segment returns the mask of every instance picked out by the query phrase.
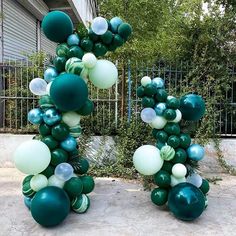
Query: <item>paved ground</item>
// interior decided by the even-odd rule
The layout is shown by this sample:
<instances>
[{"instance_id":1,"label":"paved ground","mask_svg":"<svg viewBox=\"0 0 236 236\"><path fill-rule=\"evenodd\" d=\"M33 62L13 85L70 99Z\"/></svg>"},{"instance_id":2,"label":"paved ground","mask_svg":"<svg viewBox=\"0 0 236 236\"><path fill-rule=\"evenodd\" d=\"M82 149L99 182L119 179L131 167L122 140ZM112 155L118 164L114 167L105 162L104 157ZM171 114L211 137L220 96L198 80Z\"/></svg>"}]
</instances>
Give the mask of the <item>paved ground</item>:
<instances>
[{"instance_id":1,"label":"paved ground","mask_svg":"<svg viewBox=\"0 0 236 236\"><path fill-rule=\"evenodd\" d=\"M43 228L34 222L29 212L23 203L20 186L23 175L13 168L0 168L0 200L1 204L0 209L0 236L35 235L68 235L91 236L118 236L155 235L165 236L172 235L176 236L209 235L219 236L230 235L236 235L236 177L222 175L223 179L215 185L211 185L211 191L209 197L209 204L208 208L199 219L194 222L189 223L180 221L174 218L167 210L156 207L151 203L149 196L149 192L142 191L142 185L139 183L116 179L102 178L96 179L96 187L94 192L90 195L91 199L91 206L88 212L82 215L71 213L61 225L54 228L48 229Z\"/></svg>"}]
</instances>

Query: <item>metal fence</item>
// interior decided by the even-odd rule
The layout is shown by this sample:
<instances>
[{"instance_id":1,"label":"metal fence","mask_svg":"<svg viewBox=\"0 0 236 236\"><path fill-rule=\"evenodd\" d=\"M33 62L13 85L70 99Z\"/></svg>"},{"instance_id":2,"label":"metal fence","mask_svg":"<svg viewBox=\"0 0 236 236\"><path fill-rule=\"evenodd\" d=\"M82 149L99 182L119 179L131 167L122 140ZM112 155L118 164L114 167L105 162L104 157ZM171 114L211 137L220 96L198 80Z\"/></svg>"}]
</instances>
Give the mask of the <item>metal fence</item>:
<instances>
[{"instance_id":1,"label":"metal fence","mask_svg":"<svg viewBox=\"0 0 236 236\"><path fill-rule=\"evenodd\" d=\"M126 119L129 121L132 119L138 119L141 108L141 103L136 94L136 90L140 83L142 76L147 75L154 77L158 76L165 79L166 87L172 93L176 94L180 92L182 87L186 86L185 78L189 71L189 65L182 62L173 65L161 62L161 61L151 66L144 63L132 63L132 67L127 63L119 63L117 60L116 64L119 70L119 80L111 89L107 90L97 89L89 83L89 96L94 101L95 109L92 115L82 120L82 126L87 133L102 134L114 134L122 119ZM45 66L41 63L37 61L20 60L9 60L0 66L0 87L1 91L0 96L0 132L21 133L36 133L37 127L30 124L27 120L27 113L33 108L38 106L38 97L33 95L28 89L28 85L31 79L37 77L42 77ZM236 107L236 83L233 81L236 76L236 71L232 67L232 85L230 89L225 95L229 102L230 109L221 107L221 112L219 117L216 121L216 132L224 136L236 136Z\"/></svg>"}]
</instances>

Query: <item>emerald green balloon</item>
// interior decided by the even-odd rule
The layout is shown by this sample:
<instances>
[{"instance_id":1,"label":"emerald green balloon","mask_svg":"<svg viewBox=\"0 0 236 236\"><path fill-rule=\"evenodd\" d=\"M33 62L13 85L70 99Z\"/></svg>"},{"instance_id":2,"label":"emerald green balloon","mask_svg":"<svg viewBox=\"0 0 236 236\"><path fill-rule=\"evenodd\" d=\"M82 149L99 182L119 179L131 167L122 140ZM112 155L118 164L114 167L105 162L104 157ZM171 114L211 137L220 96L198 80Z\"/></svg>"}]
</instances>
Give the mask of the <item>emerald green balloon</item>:
<instances>
[{"instance_id":1,"label":"emerald green balloon","mask_svg":"<svg viewBox=\"0 0 236 236\"><path fill-rule=\"evenodd\" d=\"M40 173L44 175L48 178L50 178L53 174L54 176L54 173L55 167L51 165L50 165L42 172Z\"/></svg>"},{"instance_id":2,"label":"emerald green balloon","mask_svg":"<svg viewBox=\"0 0 236 236\"><path fill-rule=\"evenodd\" d=\"M46 136L42 138L42 142L43 142L47 145L50 150L52 150L56 148L56 146L57 148L59 144L57 140L56 140L50 135L48 136Z\"/></svg>"},{"instance_id":3,"label":"emerald green balloon","mask_svg":"<svg viewBox=\"0 0 236 236\"><path fill-rule=\"evenodd\" d=\"M67 39L67 37L73 33L73 24L69 16L65 13L61 11L53 11L49 13L43 18L42 25L42 29L47 38L51 40L52 41L59 43L65 42Z\"/></svg>"},{"instance_id":4,"label":"emerald green balloon","mask_svg":"<svg viewBox=\"0 0 236 236\"><path fill-rule=\"evenodd\" d=\"M93 48L94 44L93 46L93 41L89 40L91 39L85 38L83 40L82 38L80 45L83 50L87 52L91 52Z\"/></svg>"},{"instance_id":5,"label":"emerald green balloon","mask_svg":"<svg viewBox=\"0 0 236 236\"><path fill-rule=\"evenodd\" d=\"M145 92L143 91L145 91L143 86L139 86L137 89L137 95L140 99L141 98L145 95Z\"/></svg>"},{"instance_id":6,"label":"emerald green balloon","mask_svg":"<svg viewBox=\"0 0 236 236\"><path fill-rule=\"evenodd\" d=\"M60 148L58 148L54 150L51 153L51 165L55 166L55 167L60 164L66 162L67 162L68 158L68 153L64 150Z\"/></svg>"},{"instance_id":7,"label":"emerald green balloon","mask_svg":"<svg viewBox=\"0 0 236 236\"><path fill-rule=\"evenodd\" d=\"M76 57L77 58L82 59L83 55L84 55L84 51L78 46L74 46L70 47L67 56L68 54L68 58Z\"/></svg>"},{"instance_id":8,"label":"emerald green balloon","mask_svg":"<svg viewBox=\"0 0 236 236\"><path fill-rule=\"evenodd\" d=\"M82 175L86 173L87 173L87 172L89 168L89 163L85 158L79 157L75 156L77 157L72 158L69 162L69 164L73 167L74 171L74 173Z\"/></svg>"},{"instance_id":9,"label":"emerald green balloon","mask_svg":"<svg viewBox=\"0 0 236 236\"><path fill-rule=\"evenodd\" d=\"M53 126L51 131L52 135L56 140L61 141L62 141L68 137L70 130L69 132L69 127L65 124L62 123L58 124L54 126Z\"/></svg>"},{"instance_id":10,"label":"emerald green balloon","mask_svg":"<svg viewBox=\"0 0 236 236\"><path fill-rule=\"evenodd\" d=\"M209 182L205 179L202 180L202 186L201 184L200 189L203 193L203 194L207 194L208 193L210 189Z\"/></svg>"},{"instance_id":11,"label":"emerald green balloon","mask_svg":"<svg viewBox=\"0 0 236 236\"><path fill-rule=\"evenodd\" d=\"M111 44L107 45L107 50L109 51L113 51L114 52L117 48L117 46L112 42Z\"/></svg>"},{"instance_id":12,"label":"emerald green balloon","mask_svg":"<svg viewBox=\"0 0 236 236\"><path fill-rule=\"evenodd\" d=\"M73 177L67 181L66 182L63 188L64 188L64 189L67 193L71 199L77 197L82 193L83 189L83 184L80 178L76 177Z\"/></svg>"},{"instance_id":13,"label":"emerald green balloon","mask_svg":"<svg viewBox=\"0 0 236 236\"><path fill-rule=\"evenodd\" d=\"M151 193L151 199L154 204L160 206L164 205L167 201L168 197L168 190L160 188L155 188Z\"/></svg>"},{"instance_id":14,"label":"emerald green balloon","mask_svg":"<svg viewBox=\"0 0 236 236\"><path fill-rule=\"evenodd\" d=\"M62 57L68 57L69 48L67 44L68 43L61 43L63 44L59 44L56 49L56 52L57 56Z\"/></svg>"},{"instance_id":15,"label":"emerald green balloon","mask_svg":"<svg viewBox=\"0 0 236 236\"><path fill-rule=\"evenodd\" d=\"M165 143L163 142L158 141L156 142L156 146L160 151L165 145Z\"/></svg>"},{"instance_id":16,"label":"emerald green balloon","mask_svg":"<svg viewBox=\"0 0 236 236\"><path fill-rule=\"evenodd\" d=\"M163 165L161 169L162 170L166 171L171 174L172 174L172 168L174 164L168 161L164 161Z\"/></svg>"},{"instance_id":17,"label":"emerald green balloon","mask_svg":"<svg viewBox=\"0 0 236 236\"><path fill-rule=\"evenodd\" d=\"M65 66L67 59L66 57L58 57L58 56L54 58L53 63L58 72L62 72L65 71Z\"/></svg>"},{"instance_id":18,"label":"emerald green balloon","mask_svg":"<svg viewBox=\"0 0 236 236\"><path fill-rule=\"evenodd\" d=\"M175 148L177 148L180 144L180 138L179 137L175 135L171 135L171 137L170 135L167 141L167 144L172 147Z\"/></svg>"},{"instance_id":19,"label":"emerald green balloon","mask_svg":"<svg viewBox=\"0 0 236 236\"><path fill-rule=\"evenodd\" d=\"M39 104L40 108L45 109L51 108L54 107L54 104L50 96L48 95L44 95L46 96L42 96L39 100Z\"/></svg>"},{"instance_id":20,"label":"emerald green balloon","mask_svg":"<svg viewBox=\"0 0 236 236\"><path fill-rule=\"evenodd\" d=\"M93 178L90 176L81 176L80 179L82 180L83 186L83 192L84 194L88 194L88 193L92 192L95 186L95 184Z\"/></svg>"},{"instance_id":21,"label":"emerald green balloon","mask_svg":"<svg viewBox=\"0 0 236 236\"><path fill-rule=\"evenodd\" d=\"M157 89L155 97L156 102L166 102L168 94L167 93L165 89Z\"/></svg>"},{"instance_id":22,"label":"emerald green balloon","mask_svg":"<svg viewBox=\"0 0 236 236\"><path fill-rule=\"evenodd\" d=\"M169 193L168 200L168 206L170 210L175 216L177 218L186 221L191 221L197 218L201 215L205 208L205 198L201 190L194 186L194 185L187 183L180 183L172 188Z\"/></svg>"},{"instance_id":23,"label":"emerald green balloon","mask_svg":"<svg viewBox=\"0 0 236 236\"><path fill-rule=\"evenodd\" d=\"M181 133L179 137L180 139L180 148L181 146L184 150L185 149L189 147L191 143L191 139L190 135L183 133L182 134Z\"/></svg>"},{"instance_id":24,"label":"emerald green balloon","mask_svg":"<svg viewBox=\"0 0 236 236\"><path fill-rule=\"evenodd\" d=\"M50 94L56 106L62 111L71 111L80 109L83 106L87 99L88 95L88 89L86 84L83 79L79 76L72 74L65 73L65 74L59 76L53 81L51 86L50 89Z\"/></svg>"},{"instance_id":25,"label":"emerald green balloon","mask_svg":"<svg viewBox=\"0 0 236 236\"><path fill-rule=\"evenodd\" d=\"M51 127L44 123L43 123L41 124L40 124L39 128L39 132L42 136L46 136L51 134Z\"/></svg>"},{"instance_id":26,"label":"emerald green balloon","mask_svg":"<svg viewBox=\"0 0 236 236\"><path fill-rule=\"evenodd\" d=\"M112 42L113 36L112 32L108 30L105 34L101 35L101 39L102 43L106 44L110 44Z\"/></svg>"},{"instance_id":27,"label":"emerald green balloon","mask_svg":"<svg viewBox=\"0 0 236 236\"><path fill-rule=\"evenodd\" d=\"M174 110L179 108L180 104L180 103L179 99L178 99L174 97L172 98L167 100L166 104L167 106L167 108L174 109Z\"/></svg>"},{"instance_id":28,"label":"emerald green balloon","mask_svg":"<svg viewBox=\"0 0 236 236\"><path fill-rule=\"evenodd\" d=\"M155 103L155 100L152 98L150 98L146 96L145 95L142 99L142 104L144 108L148 107L152 107L150 108L154 107Z\"/></svg>"},{"instance_id":29,"label":"emerald green balloon","mask_svg":"<svg viewBox=\"0 0 236 236\"><path fill-rule=\"evenodd\" d=\"M124 40L120 35L116 34L115 34L113 38L113 40L112 44L116 46L117 47L119 47L123 45L124 44Z\"/></svg>"},{"instance_id":30,"label":"emerald green balloon","mask_svg":"<svg viewBox=\"0 0 236 236\"><path fill-rule=\"evenodd\" d=\"M163 116L164 116L166 120L170 121L175 119L176 117L176 111L172 109L166 109L163 114Z\"/></svg>"},{"instance_id":31,"label":"emerald green balloon","mask_svg":"<svg viewBox=\"0 0 236 236\"><path fill-rule=\"evenodd\" d=\"M70 158L71 161L73 159L71 158L78 157L79 153L78 149L76 149L68 153Z\"/></svg>"},{"instance_id":32,"label":"emerald green balloon","mask_svg":"<svg viewBox=\"0 0 236 236\"><path fill-rule=\"evenodd\" d=\"M175 151L175 155L173 159L171 161L176 164L176 163L180 163L184 164L185 163L187 158L187 154L185 150L181 148L177 148Z\"/></svg>"},{"instance_id":33,"label":"emerald green balloon","mask_svg":"<svg viewBox=\"0 0 236 236\"><path fill-rule=\"evenodd\" d=\"M178 123L168 122L164 128L164 130L167 134L172 135L179 135L180 133L180 127Z\"/></svg>"},{"instance_id":34,"label":"emerald green balloon","mask_svg":"<svg viewBox=\"0 0 236 236\"><path fill-rule=\"evenodd\" d=\"M171 180L170 174L167 171L161 170L154 175L154 180L155 184L162 188L166 188L170 186Z\"/></svg>"},{"instance_id":35,"label":"emerald green balloon","mask_svg":"<svg viewBox=\"0 0 236 236\"><path fill-rule=\"evenodd\" d=\"M95 43L94 45L93 52L96 57L103 56L107 53L108 49L107 48L104 44L100 43Z\"/></svg>"},{"instance_id":36,"label":"emerald green balloon","mask_svg":"<svg viewBox=\"0 0 236 236\"><path fill-rule=\"evenodd\" d=\"M89 197L85 194L81 194L81 195L75 198L71 201L71 207L74 212L81 214L81 213L85 213L88 209L90 206L90 201Z\"/></svg>"},{"instance_id":37,"label":"emerald green balloon","mask_svg":"<svg viewBox=\"0 0 236 236\"><path fill-rule=\"evenodd\" d=\"M64 190L60 188L52 186L49 186L44 188L37 192L32 200L31 205L31 213L36 222L45 227L49 227L58 225L59 224L66 218L69 213L70 209L70 201L68 196Z\"/></svg>"},{"instance_id":38,"label":"emerald green balloon","mask_svg":"<svg viewBox=\"0 0 236 236\"><path fill-rule=\"evenodd\" d=\"M93 41L94 42L98 41L99 40L99 36L94 33L91 28L88 30L88 33L89 39Z\"/></svg>"},{"instance_id":39,"label":"emerald green balloon","mask_svg":"<svg viewBox=\"0 0 236 236\"><path fill-rule=\"evenodd\" d=\"M126 23L122 23L118 28L118 33L122 38L126 39L130 36L132 32L132 28L130 24Z\"/></svg>"},{"instance_id":40,"label":"emerald green balloon","mask_svg":"<svg viewBox=\"0 0 236 236\"><path fill-rule=\"evenodd\" d=\"M152 84L148 84L144 87L144 91L145 95L150 96L151 96L155 95L157 91L156 87Z\"/></svg>"},{"instance_id":41,"label":"emerald green balloon","mask_svg":"<svg viewBox=\"0 0 236 236\"><path fill-rule=\"evenodd\" d=\"M85 103L77 112L79 115L85 116L89 115L93 112L94 108L94 103L90 100L88 99Z\"/></svg>"},{"instance_id":42,"label":"emerald green balloon","mask_svg":"<svg viewBox=\"0 0 236 236\"><path fill-rule=\"evenodd\" d=\"M158 131L155 136L156 139L161 142L165 143L167 141L168 137L168 135L165 131L161 130L162 131Z\"/></svg>"}]
</instances>

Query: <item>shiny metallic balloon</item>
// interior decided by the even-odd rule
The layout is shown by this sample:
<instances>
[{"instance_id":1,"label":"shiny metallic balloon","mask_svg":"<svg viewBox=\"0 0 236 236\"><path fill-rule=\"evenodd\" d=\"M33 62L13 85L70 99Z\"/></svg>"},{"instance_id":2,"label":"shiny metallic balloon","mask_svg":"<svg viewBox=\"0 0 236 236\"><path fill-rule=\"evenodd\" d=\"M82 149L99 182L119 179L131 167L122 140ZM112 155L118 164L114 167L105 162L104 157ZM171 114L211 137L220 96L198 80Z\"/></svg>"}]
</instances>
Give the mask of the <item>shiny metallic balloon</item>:
<instances>
[{"instance_id":1,"label":"shiny metallic balloon","mask_svg":"<svg viewBox=\"0 0 236 236\"><path fill-rule=\"evenodd\" d=\"M55 169L55 172L54 173L57 178L63 181L67 181L68 180L72 177L73 177L74 170L72 166L68 163L62 163L58 165L57 165Z\"/></svg>"},{"instance_id":2,"label":"shiny metallic balloon","mask_svg":"<svg viewBox=\"0 0 236 236\"><path fill-rule=\"evenodd\" d=\"M46 124L50 126L51 126L61 121L62 120L62 116L55 108L51 108L47 110L46 110L43 116L43 119Z\"/></svg>"},{"instance_id":3,"label":"shiny metallic balloon","mask_svg":"<svg viewBox=\"0 0 236 236\"><path fill-rule=\"evenodd\" d=\"M46 69L44 73L44 80L48 81L46 82L50 82L52 81L58 76L58 72L57 71L54 67L50 67Z\"/></svg>"},{"instance_id":4,"label":"shiny metallic balloon","mask_svg":"<svg viewBox=\"0 0 236 236\"><path fill-rule=\"evenodd\" d=\"M199 161L202 160L205 154L204 148L201 145L197 144L192 144L192 146L191 144L187 150L187 154L190 159L195 161Z\"/></svg>"},{"instance_id":5,"label":"shiny metallic balloon","mask_svg":"<svg viewBox=\"0 0 236 236\"><path fill-rule=\"evenodd\" d=\"M159 104L155 105L154 109L157 115L162 116L163 114L166 109L166 103L157 103Z\"/></svg>"},{"instance_id":6,"label":"shiny metallic balloon","mask_svg":"<svg viewBox=\"0 0 236 236\"><path fill-rule=\"evenodd\" d=\"M118 31L118 27L124 22L118 17L114 17L110 20L111 28L111 29L113 33L117 33Z\"/></svg>"},{"instance_id":7,"label":"shiny metallic balloon","mask_svg":"<svg viewBox=\"0 0 236 236\"><path fill-rule=\"evenodd\" d=\"M80 39L78 35L77 34L74 34L70 35L67 39L67 43L70 47L71 46L79 45Z\"/></svg>"},{"instance_id":8,"label":"shiny metallic balloon","mask_svg":"<svg viewBox=\"0 0 236 236\"><path fill-rule=\"evenodd\" d=\"M63 141L62 141L60 145L62 146L60 147L69 152L70 152L75 150L77 145L76 139L74 137L70 136L69 136Z\"/></svg>"},{"instance_id":9,"label":"shiny metallic balloon","mask_svg":"<svg viewBox=\"0 0 236 236\"><path fill-rule=\"evenodd\" d=\"M157 87L155 88L164 88L165 84L164 80L161 78L159 77L155 77L157 78L152 79L152 83Z\"/></svg>"},{"instance_id":10,"label":"shiny metallic balloon","mask_svg":"<svg viewBox=\"0 0 236 236\"><path fill-rule=\"evenodd\" d=\"M43 111L39 108L35 108L31 110L30 110L28 114L28 121L32 123L33 124L41 124L43 120Z\"/></svg>"}]
</instances>

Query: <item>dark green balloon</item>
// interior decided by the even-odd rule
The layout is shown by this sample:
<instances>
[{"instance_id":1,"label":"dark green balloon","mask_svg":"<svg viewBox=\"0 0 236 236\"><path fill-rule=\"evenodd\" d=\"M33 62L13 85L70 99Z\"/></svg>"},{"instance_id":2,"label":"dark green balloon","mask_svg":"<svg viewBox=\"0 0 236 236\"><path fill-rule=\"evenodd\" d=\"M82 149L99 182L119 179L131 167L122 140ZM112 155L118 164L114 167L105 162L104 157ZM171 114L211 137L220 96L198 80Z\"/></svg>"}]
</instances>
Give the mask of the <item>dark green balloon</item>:
<instances>
[{"instance_id":1,"label":"dark green balloon","mask_svg":"<svg viewBox=\"0 0 236 236\"><path fill-rule=\"evenodd\" d=\"M185 163L187 158L187 154L185 150L181 148L177 148L175 151L175 155L173 159L171 161L176 164L176 163L180 163L184 164Z\"/></svg>"},{"instance_id":2,"label":"dark green balloon","mask_svg":"<svg viewBox=\"0 0 236 236\"><path fill-rule=\"evenodd\" d=\"M155 97L156 102L166 102L168 94L167 93L165 89L157 89Z\"/></svg>"},{"instance_id":3,"label":"dark green balloon","mask_svg":"<svg viewBox=\"0 0 236 236\"><path fill-rule=\"evenodd\" d=\"M155 188L151 193L151 199L154 204L160 206L164 205L167 201L168 197L168 190L159 188Z\"/></svg>"},{"instance_id":4,"label":"dark green balloon","mask_svg":"<svg viewBox=\"0 0 236 236\"><path fill-rule=\"evenodd\" d=\"M93 41L89 40L91 39L85 38L81 40L80 45L83 50L87 52L91 52L93 48Z\"/></svg>"},{"instance_id":5,"label":"dark green balloon","mask_svg":"<svg viewBox=\"0 0 236 236\"><path fill-rule=\"evenodd\" d=\"M56 166L62 163L67 162L68 158L68 153L64 150L60 148L58 148L54 150L51 153L51 165Z\"/></svg>"},{"instance_id":6,"label":"dark green balloon","mask_svg":"<svg viewBox=\"0 0 236 236\"><path fill-rule=\"evenodd\" d=\"M156 87L152 84L148 84L144 87L144 91L145 95L150 96L151 96L155 95L157 91Z\"/></svg>"},{"instance_id":7,"label":"dark green balloon","mask_svg":"<svg viewBox=\"0 0 236 236\"><path fill-rule=\"evenodd\" d=\"M71 160L73 157L77 157L79 154L79 153L78 149L76 149L68 153Z\"/></svg>"},{"instance_id":8,"label":"dark green balloon","mask_svg":"<svg viewBox=\"0 0 236 236\"><path fill-rule=\"evenodd\" d=\"M147 108L145 107L152 107L150 108L154 107L155 103L155 100L152 98L145 96L142 98L142 103L143 107Z\"/></svg>"},{"instance_id":9,"label":"dark green balloon","mask_svg":"<svg viewBox=\"0 0 236 236\"><path fill-rule=\"evenodd\" d=\"M174 214L176 218L187 221L191 221L197 218L201 215L205 208L205 198L202 192L198 188L191 184L187 183L180 183L172 188L169 193L168 200L168 206L171 212Z\"/></svg>"},{"instance_id":10,"label":"dark green balloon","mask_svg":"<svg viewBox=\"0 0 236 236\"><path fill-rule=\"evenodd\" d=\"M180 144L180 138L179 137L175 135L171 135L171 137L170 135L167 141L167 144L172 147L175 148L177 148Z\"/></svg>"},{"instance_id":11,"label":"dark green balloon","mask_svg":"<svg viewBox=\"0 0 236 236\"><path fill-rule=\"evenodd\" d=\"M95 186L95 184L93 178L90 176L81 176L80 179L82 180L83 186L83 192L84 194L88 194L88 193L92 192Z\"/></svg>"},{"instance_id":12,"label":"dark green balloon","mask_svg":"<svg viewBox=\"0 0 236 236\"><path fill-rule=\"evenodd\" d=\"M165 146L165 143L163 142L158 141L156 142L156 146L159 150L163 149L161 148Z\"/></svg>"},{"instance_id":13,"label":"dark green balloon","mask_svg":"<svg viewBox=\"0 0 236 236\"><path fill-rule=\"evenodd\" d=\"M203 193L203 194L207 194L208 193L210 189L209 182L205 179L202 180L202 186L201 184L200 189Z\"/></svg>"},{"instance_id":14,"label":"dark green balloon","mask_svg":"<svg viewBox=\"0 0 236 236\"><path fill-rule=\"evenodd\" d=\"M39 104L40 108L45 109L51 108L54 107L54 104L50 96L49 95L46 95L42 96L39 100Z\"/></svg>"},{"instance_id":15,"label":"dark green balloon","mask_svg":"<svg viewBox=\"0 0 236 236\"><path fill-rule=\"evenodd\" d=\"M110 44L111 43L113 39L113 35L111 31L107 30L109 31L105 31L107 32L105 33L104 34L100 36L102 43L106 44Z\"/></svg>"},{"instance_id":16,"label":"dark green balloon","mask_svg":"<svg viewBox=\"0 0 236 236\"><path fill-rule=\"evenodd\" d=\"M156 137L156 135L159 130L158 130L154 128L153 130L152 128L152 134L155 139Z\"/></svg>"},{"instance_id":17,"label":"dark green balloon","mask_svg":"<svg viewBox=\"0 0 236 236\"><path fill-rule=\"evenodd\" d=\"M73 158L68 162L70 163L74 170L74 173L82 175L86 173L87 173L87 172L89 168L89 163L85 158L79 157L75 157Z\"/></svg>"},{"instance_id":18,"label":"dark green balloon","mask_svg":"<svg viewBox=\"0 0 236 236\"><path fill-rule=\"evenodd\" d=\"M84 55L84 51L78 46L74 46L70 47L70 48L68 52L68 58L74 57L78 57L76 58L82 59L83 55Z\"/></svg>"},{"instance_id":19,"label":"dark green balloon","mask_svg":"<svg viewBox=\"0 0 236 236\"><path fill-rule=\"evenodd\" d=\"M85 103L88 97L88 89L86 84L83 79L79 76L78 75L65 73L65 74L58 76L56 80L54 80L50 88L50 94L56 106L62 111L72 111L80 109Z\"/></svg>"},{"instance_id":20,"label":"dark green balloon","mask_svg":"<svg viewBox=\"0 0 236 236\"><path fill-rule=\"evenodd\" d=\"M92 30L91 27L88 31L88 33L89 39L93 41L93 42L97 42L99 39L99 35L95 34Z\"/></svg>"},{"instance_id":21,"label":"dark green balloon","mask_svg":"<svg viewBox=\"0 0 236 236\"><path fill-rule=\"evenodd\" d=\"M23 180L22 184L23 186L26 182L30 182L30 181L34 175L30 175L26 176Z\"/></svg>"},{"instance_id":22,"label":"dark green balloon","mask_svg":"<svg viewBox=\"0 0 236 236\"><path fill-rule=\"evenodd\" d=\"M115 51L117 48L117 46L112 43L108 45L107 46L108 51Z\"/></svg>"},{"instance_id":23,"label":"dark green balloon","mask_svg":"<svg viewBox=\"0 0 236 236\"><path fill-rule=\"evenodd\" d=\"M56 149L54 148L58 147L59 144L57 140L56 140L50 135L48 136L43 137L41 141L45 143L49 148L51 150Z\"/></svg>"},{"instance_id":24,"label":"dark green balloon","mask_svg":"<svg viewBox=\"0 0 236 236\"><path fill-rule=\"evenodd\" d=\"M172 109L166 109L163 114L163 116L164 116L166 120L170 121L175 119L176 117L176 111Z\"/></svg>"},{"instance_id":25,"label":"dark green balloon","mask_svg":"<svg viewBox=\"0 0 236 236\"><path fill-rule=\"evenodd\" d=\"M69 127L65 124L62 123L58 124L54 126L53 126L51 131L52 135L56 140L61 141L65 140L68 136L70 131L69 132Z\"/></svg>"},{"instance_id":26,"label":"dark green balloon","mask_svg":"<svg viewBox=\"0 0 236 236\"><path fill-rule=\"evenodd\" d=\"M205 103L201 96L193 94L189 94L182 97L181 96L180 103L180 108L179 108L182 114L182 118L185 120L192 121L196 121L200 120L203 116L205 112Z\"/></svg>"},{"instance_id":27,"label":"dark green balloon","mask_svg":"<svg viewBox=\"0 0 236 236\"><path fill-rule=\"evenodd\" d=\"M116 46L117 47L119 47L123 45L124 44L124 40L120 35L116 34L115 34L113 38L113 40L112 44Z\"/></svg>"},{"instance_id":28,"label":"dark green balloon","mask_svg":"<svg viewBox=\"0 0 236 236\"><path fill-rule=\"evenodd\" d=\"M154 180L155 184L162 188L166 188L170 186L171 180L170 174L167 171L161 170L154 175Z\"/></svg>"},{"instance_id":29,"label":"dark green balloon","mask_svg":"<svg viewBox=\"0 0 236 236\"><path fill-rule=\"evenodd\" d=\"M180 133L180 127L178 123L169 122L165 125L164 130L164 131L170 135L179 135Z\"/></svg>"},{"instance_id":30,"label":"dark green balloon","mask_svg":"<svg viewBox=\"0 0 236 236\"><path fill-rule=\"evenodd\" d=\"M51 127L44 123L43 123L41 124L40 124L39 128L39 132L42 136L46 136L51 134Z\"/></svg>"},{"instance_id":31,"label":"dark green balloon","mask_svg":"<svg viewBox=\"0 0 236 236\"><path fill-rule=\"evenodd\" d=\"M50 178L53 174L54 176L54 173L55 167L54 167L51 165L50 165L42 172L40 173L44 175L48 178Z\"/></svg>"},{"instance_id":32,"label":"dark green balloon","mask_svg":"<svg viewBox=\"0 0 236 236\"><path fill-rule=\"evenodd\" d=\"M53 63L58 72L62 72L65 71L65 66L67 59L66 57L58 57L58 56L54 58Z\"/></svg>"},{"instance_id":33,"label":"dark green balloon","mask_svg":"<svg viewBox=\"0 0 236 236\"><path fill-rule=\"evenodd\" d=\"M34 196L36 192L31 188L30 181L25 182L22 186L22 192L24 196L31 198L33 198L33 196Z\"/></svg>"},{"instance_id":34,"label":"dark green balloon","mask_svg":"<svg viewBox=\"0 0 236 236\"><path fill-rule=\"evenodd\" d=\"M57 187L51 186L44 188L37 192L32 200L31 205L31 213L36 222L37 222L41 225L47 227L55 226L59 224L66 218L69 213L70 209L70 200L68 196L64 190Z\"/></svg>"},{"instance_id":35,"label":"dark green balloon","mask_svg":"<svg viewBox=\"0 0 236 236\"><path fill-rule=\"evenodd\" d=\"M139 86L137 89L137 95L140 99L141 98L145 95L145 92L143 91L145 91L143 86Z\"/></svg>"},{"instance_id":36,"label":"dark green balloon","mask_svg":"<svg viewBox=\"0 0 236 236\"><path fill-rule=\"evenodd\" d=\"M166 103L167 107L167 108L174 109L174 110L179 108L180 104L180 103L179 99L175 98L170 98L172 99L168 99Z\"/></svg>"},{"instance_id":37,"label":"dark green balloon","mask_svg":"<svg viewBox=\"0 0 236 236\"><path fill-rule=\"evenodd\" d=\"M180 139L180 147L182 147L184 149L188 148L190 146L191 142L191 138L188 134L182 133L181 133L179 137Z\"/></svg>"},{"instance_id":38,"label":"dark green balloon","mask_svg":"<svg viewBox=\"0 0 236 236\"><path fill-rule=\"evenodd\" d=\"M89 115L93 112L94 108L94 103L90 100L88 99L85 103L77 112L79 114L83 116L85 116Z\"/></svg>"},{"instance_id":39,"label":"dark green balloon","mask_svg":"<svg viewBox=\"0 0 236 236\"><path fill-rule=\"evenodd\" d=\"M165 143L166 142L168 138L168 134L164 131L160 130L162 131L158 131L155 136L156 139L161 142Z\"/></svg>"},{"instance_id":40,"label":"dark green balloon","mask_svg":"<svg viewBox=\"0 0 236 236\"><path fill-rule=\"evenodd\" d=\"M82 193L83 189L83 184L80 178L76 177L73 177L67 181L66 182L63 188L64 188L64 189L67 193L71 199L77 197Z\"/></svg>"},{"instance_id":41,"label":"dark green balloon","mask_svg":"<svg viewBox=\"0 0 236 236\"><path fill-rule=\"evenodd\" d=\"M163 165L161 169L162 170L166 171L171 174L172 174L172 168L174 164L168 161L164 161Z\"/></svg>"},{"instance_id":42,"label":"dark green balloon","mask_svg":"<svg viewBox=\"0 0 236 236\"><path fill-rule=\"evenodd\" d=\"M107 48L104 44L100 43L95 43L93 50L93 52L96 57L103 56L107 53L108 49Z\"/></svg>"},{"instance_id":43,"label":"dark green balloon","mask_svg":"<svg viewBox=\"0 0 236 236\"><path fill-rule=\"evenodd\" d=\"M118 28L118 33L121 37L126 39L130 36L132 32L132 28L130 24L126 23L122 23Z\"/></svg>"},{"instance_id":44,"label":"dark green balloon","mask_svg":"<svg viewBox=\"0 0 236 236\"><path fill-rule=\"evenodd\" d=\"M73 33L73 24L69 16L65 13L61 11L53 11L49 13L43 18L42 25L42 29L47 38L51 40L52 41L59 43L65 42L67 39L67 37Z\"/></svg>"}]
</instances>

